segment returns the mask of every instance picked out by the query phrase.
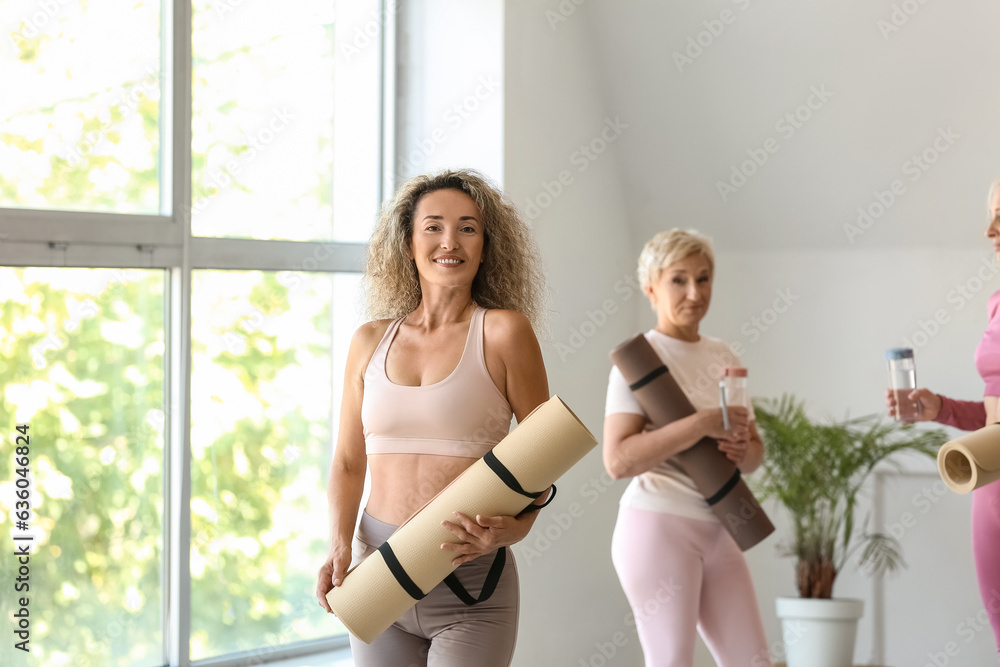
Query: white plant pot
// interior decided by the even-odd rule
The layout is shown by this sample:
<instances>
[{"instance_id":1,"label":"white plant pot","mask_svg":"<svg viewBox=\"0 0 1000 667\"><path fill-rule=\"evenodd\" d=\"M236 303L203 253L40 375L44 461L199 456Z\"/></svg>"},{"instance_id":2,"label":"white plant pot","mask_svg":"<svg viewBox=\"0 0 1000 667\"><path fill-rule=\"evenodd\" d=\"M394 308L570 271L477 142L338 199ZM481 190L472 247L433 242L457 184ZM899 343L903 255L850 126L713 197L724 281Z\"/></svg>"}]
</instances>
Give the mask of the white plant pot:
<instances>
[{"instance_id":1,"label":"white plant pot","mask_svg":"<svg viewBox=\"0 0 1000 667\"><path fill-rule=\"evenodd\" d=\"M863 600L853 599L825 599L777 598L776 603L777 616L782 622L783 640L788 667L852 667L853 661L857 624L863 612Z\"/></svg>"}]
</instances>

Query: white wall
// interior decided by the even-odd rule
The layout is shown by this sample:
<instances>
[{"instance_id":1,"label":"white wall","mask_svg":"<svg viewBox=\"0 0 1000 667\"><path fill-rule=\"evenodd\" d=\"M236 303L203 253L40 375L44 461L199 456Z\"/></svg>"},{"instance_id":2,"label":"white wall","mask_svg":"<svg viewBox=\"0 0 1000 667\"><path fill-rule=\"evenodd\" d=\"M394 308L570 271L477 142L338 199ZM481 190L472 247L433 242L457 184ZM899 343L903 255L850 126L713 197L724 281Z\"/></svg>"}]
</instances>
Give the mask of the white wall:
<instances>
[{"instance_id":1,"label":"white wall","mask_svg":"<svg viewBox=\"0 0 1000 667\"><path fill-rule=\"evenodd\" d=\"M591 72L595 66L587 26L580 22L554 34L544 19L541 6L531 0L513 0L506 3L505 189L530 218L544 257L552 292L551 337L543 346L551 393L558 393L600 440L605 387L610 366L607 351L633 333L634 312L640 296L627 282L633 242L628 223L626 203L619 184L618 142L631 130L606 130L607 139L616 139L591 161L579 148L596 140L620 112L606 103ZM637 664L641 659L636 636L626 620L629 612L610 561L610 539L624 482L612 483L605 473L598 449L565 476L554 504L542 512L527 542L515 547L522 584L522 609L515 666L603 664L604 654L613 654L614 664Z\"/></svg>"}]
</instances>

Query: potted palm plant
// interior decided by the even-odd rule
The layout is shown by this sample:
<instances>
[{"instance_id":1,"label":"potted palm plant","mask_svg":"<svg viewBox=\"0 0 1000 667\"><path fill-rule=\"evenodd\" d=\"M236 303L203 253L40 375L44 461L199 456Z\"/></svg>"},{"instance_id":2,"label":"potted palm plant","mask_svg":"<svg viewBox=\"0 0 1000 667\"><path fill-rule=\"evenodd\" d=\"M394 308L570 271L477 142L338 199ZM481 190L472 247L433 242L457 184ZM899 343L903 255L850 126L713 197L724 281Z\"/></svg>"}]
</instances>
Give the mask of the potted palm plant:
<instances>
[{"instance_id":1,"label":"potted palm plant","mask_svg":"<svg viewBox=\"0 0 1000 667\"><path fill-rule=\"evenodd\" d=\"M869 530L868 519L858 522L856 512L863 485L878 464L905 450L933 456L947 438L941 430L922 430L874 415L824 424L808 418L803 402L787 395L777 400L764 400L755 404L755 415L766 453L754 485L762 500L772 498L782 505L792 518L792 536L781 547L785 554L796 557L795 578L800 598L778 598L777 603L778 616L783 620L788 667L849 667L853 662L855 632L862 612L862 600L833 599L833 588L837 575L853 556L856 565L873 574L897 570L902 563L899 541L891 536Z\"/></svg>"}]
</instances>

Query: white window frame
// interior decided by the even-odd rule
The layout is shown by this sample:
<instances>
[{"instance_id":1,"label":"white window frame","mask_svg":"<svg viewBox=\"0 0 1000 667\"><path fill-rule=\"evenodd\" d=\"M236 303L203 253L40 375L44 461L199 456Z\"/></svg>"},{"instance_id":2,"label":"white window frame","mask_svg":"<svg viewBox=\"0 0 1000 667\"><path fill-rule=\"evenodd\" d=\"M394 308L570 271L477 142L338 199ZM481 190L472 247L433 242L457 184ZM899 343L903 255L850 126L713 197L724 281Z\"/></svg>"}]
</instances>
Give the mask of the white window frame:
<instances>
[{"instance_id":1,"label":"white window frame","mask_svg":"<svg viewBox=\"0 0 1000 667\"><path fill-rule=\"evenodd\" d=\"M190 658L191 440L191 272L204 269L329 272L363 272L367 249L364 243L280 241L197 237L191 235L192 154L191 150L192 16L190 0L161 0L161 64L163 85L160 103L161 145L173 148L160 151L161 215L140 215L93 212L0 208L0 266L134 268L167 270L165 297L165 332L168 343L165 358L164 410L166 417L163 487L164 508L163 597L164 640L163 653L169 667L232 667L249 664L262 664L341 649L347 645L347 637L325 638L251 650L192 662ZM396 66L396 15L399 10L398 0L351 0L337 14L378 22L380 108L377 187L378 201L394 188Z\"/></svg>"}]
</instances>

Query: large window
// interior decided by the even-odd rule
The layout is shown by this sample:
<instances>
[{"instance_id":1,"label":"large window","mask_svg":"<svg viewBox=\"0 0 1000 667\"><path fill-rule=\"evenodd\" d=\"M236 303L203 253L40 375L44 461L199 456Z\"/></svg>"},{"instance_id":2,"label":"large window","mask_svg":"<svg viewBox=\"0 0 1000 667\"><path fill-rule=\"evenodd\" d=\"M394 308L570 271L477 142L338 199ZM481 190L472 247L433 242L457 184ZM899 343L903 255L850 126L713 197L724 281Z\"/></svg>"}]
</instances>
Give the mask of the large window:
<instances>
[{"instance_id":1,"label":"large window","mask_svg":"<svg viewBox=\"0 0 1000 667\"><path fill-rule=\"evenodd\" d=\"M191 650L193 659L256 649L264 636L269 644L281 644L283 638L313 639L330 633L335 620L319 610L315 600L303 594L314 590L316 570L329 550L328 515L323 488L329 466L334 412L334 373L338 371L337 388L341 387L350 336L357 323L350 298L358 289L356 275L286 274L268 272L197 271L193 291L191 518L192 531L191 554L192 599Z\"/></svg>"},{"instance_id":2,"label":"large window","mask_svg":"<svg viewBox=\"0 0 1000 667\"><path fill-rule=\"evenodd\" d=\"M36 490L32 530L37 546L29 574L33 664L17 662L11 640L0 643L1 664L80 665L78 658L86 655L92 665L124 664L142 666L162 664L163 602L164 345L164 272L160 270L121 271L62 268L0 268L0 377L4 378L0 417L5 440L0 465L0 524L13 530L14 456L8 440L18 424L29 424L30 465ZM9 635L13 583L3 577L4 624ZM8 551L12 550L8 529L2 533Z\"/></svg>"},{"instance_id":3,"label":"large window","mask_svg":"<svg viewBox=\"0 0 1000 667\"><path fill-rule=\"evenodd\" d=\"M161 97L163 89L161 51L161 8L158 3L109 0L94 3L79 1L1 0L0 7L4 30L0 59L0 101L0 206L33 208L156 214L161 208Z\"/></svg>"},{"instance_id":4,"label":"large window","mask_svg":"<svg viewBox=\"0 0 1000 667\"><path fill-rule=\"evenodd\" d=\"M361 318L356 300L367 240L381 198L393 179L382 177L394 126L382 100L391 99L394 4L371 0L291 0L162 2L0 0L0 89L0 154L0 537L29 532L34 541L31 562L31 653L27 661L9 638L15 611L11 559L0 560L0 623L9 640L0 643L0 665L140 666L257 664L346 645L344 629L314 600L315 574L329 547L326 490L348 343ZM32 516L27 532L15 523L15 427L31 425Z\"/></svg>"},{"instance_id":5,"label":"large window","mask_svg":"<svg viewBox=\"0 0 1000 667\"><path fill-rule=\"evenodd\" d=\"M226 14L215 1L198 0L194 3L193 96L192 140L193 152L193 232L197 235L270 239L325 240L332 238L334 72L334 4L325 0L286 0L282 4L249 2Z\"/></svg>"}]
</instances>

